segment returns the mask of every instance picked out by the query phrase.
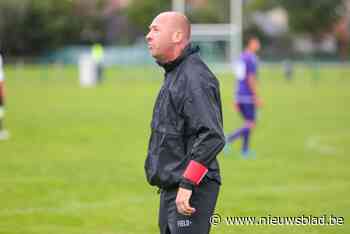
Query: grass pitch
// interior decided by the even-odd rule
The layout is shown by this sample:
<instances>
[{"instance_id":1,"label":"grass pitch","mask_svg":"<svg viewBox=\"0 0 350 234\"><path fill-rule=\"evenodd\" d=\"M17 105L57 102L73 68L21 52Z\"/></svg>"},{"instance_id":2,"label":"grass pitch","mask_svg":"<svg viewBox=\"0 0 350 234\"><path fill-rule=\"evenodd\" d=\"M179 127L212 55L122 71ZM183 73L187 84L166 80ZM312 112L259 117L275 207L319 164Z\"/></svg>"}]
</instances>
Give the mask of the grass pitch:
<instances>
[{"instance_id":1,"label":"grass pitch","mask_svg":"<svg viewBox=\"0 0 350 234\"><path fill-rule=\"evenodd\" d=\"M157 220L159 194L145 182L143 165L146 154L153 103L162 81L162 72L157 68L110 68L105 72L106 79L102 86L90 89L80 88L78 84L78 71L73 67L50 67L36 66L10 67L6 67L7 102L6 127L12 136L9 141L0 142L0 234L149 234L158 233ZM222 216L310 216L333 215L344 218L345 224L336 226L286 225L236 225L228 226L223 223L212 229L212 234L241 233L350 233L350 175L349 171L350 135L350 77L350 68L341 67L335 68L322 67L319 80L312 79L313 74L304 67L299 67L293 81L289 83L283 80L282 71L277 67L264 67L260 74L260 91L265 104L259 112L258 125L252 139L252 147L256 153L256 159L244 160L239 155L240 141L232 146L231 156L219 155L223 181L216 211ZM221 84L221 92L224 110L224 125L226 133L242 125L240 116L231 109L233 79L231 74L218 74Z\"/></svg>"}]
</instances>

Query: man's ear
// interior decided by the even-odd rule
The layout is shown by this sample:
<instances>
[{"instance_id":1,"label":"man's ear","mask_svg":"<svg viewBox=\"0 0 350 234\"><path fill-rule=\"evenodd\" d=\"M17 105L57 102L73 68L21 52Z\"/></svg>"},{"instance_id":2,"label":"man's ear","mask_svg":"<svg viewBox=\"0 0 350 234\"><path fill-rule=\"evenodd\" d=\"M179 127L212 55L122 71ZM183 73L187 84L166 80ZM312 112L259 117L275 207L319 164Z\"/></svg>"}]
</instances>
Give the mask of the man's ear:
<instances>
[{"instance_id":1,"label":"man's ear","mask_svg":"<svg viewBox=\"0 0 350 234\"><path fill-rule=\"evenodd\" d=\"M183 33L181 31L177 31L173 33L173 37L172 39L174 43L178 43L182 41L183 37Z\"/></svg>"}]
</instances>

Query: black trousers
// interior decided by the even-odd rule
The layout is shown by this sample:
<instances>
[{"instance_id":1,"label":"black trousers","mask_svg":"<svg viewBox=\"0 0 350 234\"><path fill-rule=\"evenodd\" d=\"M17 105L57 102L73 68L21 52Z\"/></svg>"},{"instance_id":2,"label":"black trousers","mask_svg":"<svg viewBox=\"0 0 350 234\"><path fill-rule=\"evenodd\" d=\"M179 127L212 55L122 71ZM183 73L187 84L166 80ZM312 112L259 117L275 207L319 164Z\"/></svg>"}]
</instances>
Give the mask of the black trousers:
<instances>
[{"instance_id":1,"label":"black trousers","mask_svg":"<svg viewBox=\"0 0 350 234\"><path fill-rule=\"evenodd\" d=\"M159 222L160 234L208 234L210 231L210 225L209 220L214 211L219 191L220 185L215 181L205 177L199 186L194 189L190 201L190 205L196 209L196 212L190 216L183 215L177 212L176 204L175 202L178 189L162 190L160 197Z\"/></svg>"}]
</instances>

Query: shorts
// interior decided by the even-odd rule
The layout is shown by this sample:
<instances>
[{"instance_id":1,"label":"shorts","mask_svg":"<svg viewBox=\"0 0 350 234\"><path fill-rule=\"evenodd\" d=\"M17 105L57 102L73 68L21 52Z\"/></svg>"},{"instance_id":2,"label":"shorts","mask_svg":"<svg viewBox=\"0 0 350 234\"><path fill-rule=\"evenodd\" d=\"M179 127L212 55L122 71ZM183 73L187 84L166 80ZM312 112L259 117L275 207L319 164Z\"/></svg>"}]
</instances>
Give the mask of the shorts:
<instances>
[{"instance_id":1,"label":"shorts","mask_svg":"<svg viewBox=\"0 0 350 234\"><path fill-rule=\"evenodd\" d=\"M252 103L238 103L239 109L242 116L245 120L254 121L255 121L256 115L256 109L254 104Z\"/></svg>"},{"instance_id":2,"label":"shorts","mask_svg":"<svg viewBox=\"0 0 350 234\"><path fill-rule=\"evenodd\" d=\"M160 197L159 220L160 234L209 234L210 228L210 218L213 214L215 207L220 187L219 183L206 177L205 177L199 186L194 188L190 201L190 205L196 209L195 213L190 216L183 215L177 212L176 204L175 202L178 189L166 190L162 190Z\"/></svg>"}]
</instances>

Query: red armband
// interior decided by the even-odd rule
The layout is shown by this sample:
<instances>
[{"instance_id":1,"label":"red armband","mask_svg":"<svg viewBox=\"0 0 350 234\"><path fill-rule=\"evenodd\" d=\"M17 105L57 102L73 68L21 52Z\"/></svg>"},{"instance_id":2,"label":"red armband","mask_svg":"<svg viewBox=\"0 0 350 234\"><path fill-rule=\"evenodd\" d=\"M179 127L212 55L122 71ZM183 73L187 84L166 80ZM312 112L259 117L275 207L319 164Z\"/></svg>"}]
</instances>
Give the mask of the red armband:
<instances>
[{"instance_id":1,"label":"red armband","mask_svg":"<svg viewBox=\"0 0 350 234\"><path fill-rule=\"evenodd\" d=\"M185 171L183 175L184 177L185 178L190 181L197 185L199 184L205 175L208 171L208 170L206 167L199 163L193 160L191 160Z\"/></svg>"}]
</instances>

